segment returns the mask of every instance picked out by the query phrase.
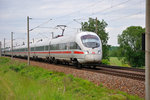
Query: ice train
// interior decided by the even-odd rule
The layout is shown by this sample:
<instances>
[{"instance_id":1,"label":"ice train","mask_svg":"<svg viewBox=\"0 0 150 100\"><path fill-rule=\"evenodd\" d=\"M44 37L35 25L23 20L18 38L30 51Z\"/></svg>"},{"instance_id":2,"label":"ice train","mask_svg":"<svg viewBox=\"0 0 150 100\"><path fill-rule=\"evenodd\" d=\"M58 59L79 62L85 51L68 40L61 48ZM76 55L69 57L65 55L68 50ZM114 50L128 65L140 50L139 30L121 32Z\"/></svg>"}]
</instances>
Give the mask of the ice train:
<instances>
[{"instance_id":1,"label":"ice train","mask_svg":"<svg viewBox=\"0 0 150 100\"><path fill-rule=\"evenodd\" d=\"M46 39L40 42L38 42L30 44L30 57L34 59L35 59L39 58L44 59L51 63L56 63L56 64L60 62L63 63L71 63L80 68L83 65L91 66L95 67L97 64L101 63L102 55L102 45L101 41L99 37L96 33L90 32L81 32L70 36L60 36L56 38L50 39ZM13 56L20 57L27 57L27 45L21 45L23 46L14 47L13 52ZM3 52L3 55L11 56L11 49L9 48L7 49L3 49L2 54Z\"/></svg>"}]
</instances>

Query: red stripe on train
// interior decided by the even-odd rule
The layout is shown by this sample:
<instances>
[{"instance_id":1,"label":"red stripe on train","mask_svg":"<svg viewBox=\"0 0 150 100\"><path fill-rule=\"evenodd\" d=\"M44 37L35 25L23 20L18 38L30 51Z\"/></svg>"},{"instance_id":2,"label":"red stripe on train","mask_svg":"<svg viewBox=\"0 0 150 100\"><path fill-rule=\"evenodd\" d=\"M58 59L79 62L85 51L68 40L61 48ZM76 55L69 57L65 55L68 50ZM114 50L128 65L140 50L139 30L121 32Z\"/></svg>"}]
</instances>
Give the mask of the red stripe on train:
<instances>
[{"instance_id":1,"label":"red stripe on train","mask_svg":"<svg viewBox=\"0 0 150 100\"><path fill-rule=\"evenodd\" d=\"M73 52L69 51L55 51L51 52L29 52L32 53L39 53L44 54L48 53L55 54L70 54ZM84 54L84 52L80 51L74 51L73 53L76 54ZM26 52L12 52L15 53L28 53Z\"/></svg>"},{"instance_id":2,"label":"red stripe on train","mask_svg":"<svg viewBox=\"0 0 150 100\"><path fill-rule=\"evenodd\" d=\"M74 51L74 54L84 54L84 52L80 51Z\"/></svg>"},{"instance_id":3,"label":"red stripe on train","mask_svg":"<svg viewBox=\"0 0 150 100\"><path fill-rule=\"evenodd\" d=\"M55 51L53 52L29 52L32 53L42 53L40 54L44 53L43 54L47 53L58 54L71 54L71 51ZM28 53L26 52L12 52L15 53Z\"/></svg>"}]
</instances>

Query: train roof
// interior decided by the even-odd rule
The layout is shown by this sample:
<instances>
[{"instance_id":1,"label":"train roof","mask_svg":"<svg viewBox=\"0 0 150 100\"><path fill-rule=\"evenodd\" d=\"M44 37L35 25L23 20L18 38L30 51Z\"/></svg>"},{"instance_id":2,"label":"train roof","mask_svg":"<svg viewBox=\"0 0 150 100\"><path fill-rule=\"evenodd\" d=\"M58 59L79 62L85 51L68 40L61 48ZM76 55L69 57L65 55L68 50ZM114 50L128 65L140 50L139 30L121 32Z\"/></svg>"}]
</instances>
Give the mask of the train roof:
<instances>
[{"instance_id":1,"label":"train roof","mask_svg":"<svg viewBox=\"0 0 150 100\"><path fill-rule=\"evenodd\" d=\"M76 40L76 38L80 38L81 36L89 34L94 35L96 35L96 33L86 31L84 32L76 33L71 35L65 36L64 36L57 38L51 40L51 44L65 43L71 42L75 42Z\"/></svg>"},{"instance_id":2,"label":"train roof","mask_svg":"<svg viewBox=\"0 0 150 100\"><path fill-rule=\"evenodd\" d=\"M30 44L30 47L38 46L49 45L49 43L53 44L57 44L60 43L58 44L62 43L75 42L76 40L76 38L78 38L84 35L91 34L91 35L95 35L97 34L93 32L83 31L85 32L76 33L69 35L61 36L56 38L50 39L52 38L48 38L42 39L40 42L40 40ZM25 48L27 48L27 44L24 45L16 47L14 47L14 49Z\"/></svg>"}]
</instances>

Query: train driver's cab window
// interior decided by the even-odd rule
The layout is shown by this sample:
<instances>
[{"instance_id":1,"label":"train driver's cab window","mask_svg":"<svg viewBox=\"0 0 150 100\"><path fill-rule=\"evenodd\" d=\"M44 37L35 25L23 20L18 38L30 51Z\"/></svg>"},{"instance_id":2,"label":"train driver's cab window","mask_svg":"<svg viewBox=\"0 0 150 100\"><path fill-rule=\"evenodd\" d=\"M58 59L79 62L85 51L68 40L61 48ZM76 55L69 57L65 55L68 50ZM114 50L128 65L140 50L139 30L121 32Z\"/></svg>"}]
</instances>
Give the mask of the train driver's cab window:
<instances>
[{"instance_id":1,"label":"train driver's cab window","mask_svg":"<svg viewBox=\"0 0 150 100\"><path fill-rule=\"evenodd\" d=\"M96 48L100 46L100 41L98 37L94 35L85 35L81 37L81 40L84 46L90 48Z\"/></svg>"}]
</instances>

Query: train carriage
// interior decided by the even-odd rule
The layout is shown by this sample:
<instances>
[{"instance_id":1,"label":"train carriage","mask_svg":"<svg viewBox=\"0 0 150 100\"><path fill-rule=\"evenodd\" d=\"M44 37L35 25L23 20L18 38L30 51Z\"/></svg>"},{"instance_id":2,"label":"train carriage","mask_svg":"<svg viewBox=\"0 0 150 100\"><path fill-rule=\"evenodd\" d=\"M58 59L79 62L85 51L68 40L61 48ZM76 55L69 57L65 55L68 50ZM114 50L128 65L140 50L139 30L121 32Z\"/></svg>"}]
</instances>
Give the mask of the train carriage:
<instances>
[{"instance_id":1,"label":"train carriage","mask_svg":"<svg viewBox=\"0 0 150 100\"><path fill-rule=\"evenodd\" d=\"M92 32L82 32L69 36L62 36L55 38L42 40L34 43L30 44L30 57L33 58L39 58L46 59L47 61L56 63L61 62L72 63L76 65L78 67L82 65L90 65L95 66L95 65L100 63L102 58L102 46L101 41L97 34ZM14 57L15 56L27 57L27 46L25 45L22 46L14 48L13 53ZM5 52L7 55L11 55L11 53L10 49Z\"/></svg>"}]
</instances>

